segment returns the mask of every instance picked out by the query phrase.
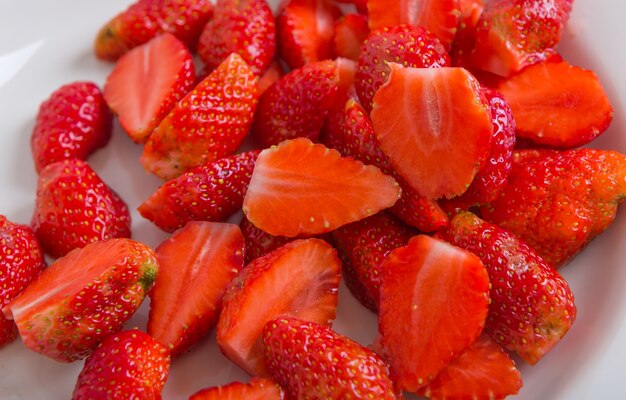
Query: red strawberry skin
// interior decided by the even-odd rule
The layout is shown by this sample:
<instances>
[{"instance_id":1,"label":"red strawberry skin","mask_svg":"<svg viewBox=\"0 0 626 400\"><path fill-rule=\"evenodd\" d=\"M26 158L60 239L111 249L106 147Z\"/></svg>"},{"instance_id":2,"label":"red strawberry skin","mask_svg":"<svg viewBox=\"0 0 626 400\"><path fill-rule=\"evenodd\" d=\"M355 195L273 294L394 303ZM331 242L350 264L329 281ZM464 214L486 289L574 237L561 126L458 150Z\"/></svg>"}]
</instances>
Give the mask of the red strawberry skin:
<instances>
[{"instance_id":1,"label":"red strawberry skin","mask_svg":"<svg viewBox=\"0 0 626 400\"><path fill-rule=\"evenodd\" d=\"M284 245L294 240L293 238L272 235L254 226L248 219L244 217L239 225L245 240L245 251L246 263L248 263L275 250Z\"/></svg>"},{"instance_id":2,"label":"red strawberry skin","mask_svg":"<svg viewBox=\"0 0 626 400\"><path fill-rule=\"evenodd\" d=\"M268 322L263 331L263 342L267 368L277 383L284 387L288 398L327 399L382 399L389 400L396 399L393 383L389 377L389 368L377 354L344 336L338 334L329 328L294 318L283 317Z\"/></svg>"},{"instance_id":3,"label":"red strawberry skin","mask_svg":"<svg viewBox=\"0 0 626 400\"><path fill-rule=\"evenodd\" d=\"M36 169L38 173L47 165L59 161L75 158L84 160L94 151L105 146L110 140L112 129L112 115L99 88L93 82L79 81L61 87L51 94L49 98L41 104L37 116L36 123L31 135L31 147Z\"/></svg>"},{"instance_id":4,"label":"red strawberry skin","mask_svg":"<svg viewBox=\"0 0 626 400\"><path fill-rule=\"evenodd\" d=\"M61 257L73 249L82 247L92 242L114 238L130 238L130 215L127 205L111 188L107 186L86 162L76 159L49 164L41 173L38 180L36 204L31 224L44 251L55 258Z\"/></svg>"},{"instance_id":5,"label":"red strawberry skin","mask_svg":"<svg viewBox=\"0 0 626 400\"><path fill-rule=\"evenodd\" d=\"M205 26L199 39L198 52L207 69L212 70L218 67L221 62L234 52L239 54L249 65L253 73L260 75L266 70L273 60L276 50L276 30L274 17L271 9L265 0L217 0L214 15Z\"/></svg>"},{"instance_id":6,"label":"red strawberry skin","mask_svg":"<svg viewBox=\"0 0 626 400\"><path fill-rule=\"evenodd\" d=\"M335 22L334 31L333 44L334 54L338 57L342 57L357 61L361 50L362 45L369 35L369 30L366 16L359 14L347 14Z\"/></svg>"},{"instance_id":7,"label":"red strawberry skin","mask_svg":"<svg viewBox=\"0 0 626 400\"><path fill-rule=\"evenodd\" d=\"M211 17L213 13L213 4L207 0L137 0L124 11L115 16L100 29L95 39L94 47L96 56L104 60L114 61L131 49L145 43L162 33L170 32L184 43L189 49L194 50L203 27Z\"/></svg>"},{"instance_id":8,"label":"red strawberry skin","mask_svg":"<svg viewBox=\"0 0 626 400\"><path fill-rule=\"evenodd\" d=\"M161 392L169 374L170 364L170 358L168 349L145 333L135 329L118 333L106 338L86 361L84 366L79 376L71 400L83 400L100 399L104 400L127 399L161 400Z\"/></svg>"},{"instance_id":9,"label":"red strawberry skin","mask_svg":"<svg viewBox=\"0 0 626 400\"><path fill-rule=\"evenodd\" d=\"M286 397L283 391L273 380L264 378L254 378L247 384L239 382L234 382L226 385L204 389L191 396L188 400L282 400Z\"/></svg>"},{"instance_id":10,"label":"red strawberry skin","mask_svg":"<svg viewBox=\"0 0 626 400\"><path fill-rule=\"evenodd\" d=\"M33 231L27 226L13 223L4 216L0 214L0 310L12 301L46 266L42 251ZM17 327L13 321L6 319L5 315L0 312L0 347L12 342L17 337Z\"/></svg>"},{"instance_id":11,"label":"red strawberry skin","mask_svg":"<svg viewBox=\"0 0 626 400\"><path fill-rule=\"evenodd\" d=\"M138 210L143 217L149 220L166 232L173 232L191 221L224 221L241 208L259 151L255 150L228 157L201 165L166 183L158 189L143 203L139 206Z\"/></svg>"}]
</instances>

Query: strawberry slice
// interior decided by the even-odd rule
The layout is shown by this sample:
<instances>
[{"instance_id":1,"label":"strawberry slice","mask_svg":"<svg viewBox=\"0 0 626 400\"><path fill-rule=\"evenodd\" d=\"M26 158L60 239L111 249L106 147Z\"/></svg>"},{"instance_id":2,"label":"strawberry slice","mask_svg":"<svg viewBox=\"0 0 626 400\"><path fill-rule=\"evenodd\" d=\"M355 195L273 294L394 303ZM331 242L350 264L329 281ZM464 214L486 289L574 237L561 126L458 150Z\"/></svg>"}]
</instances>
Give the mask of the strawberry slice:
<instances>
[{"instance_id":1,"label":"strawberry slice","mask_svg":"<svg viewBox=\"0 0 626 400\"><path fill-rule=\"evenodd\" d=\"M238 382L234 382L223 386L213 387L201 390L190 397L189 400L284 400L284 391L272 380L263 378L253 378L246 384Z\"/></svg>"},{"instance_id":2,"label":"strawberry slice","mask_svg":"<svg viewBox=\"0 0 626 400\"><path fill-rule=\"evenodd\" d=\"M151 299L147 332L154 338L167 346L174 356L189 350L213 329L217 323L224 293L228 284L243 266L244 258L244 240L240 230L236 225L211 222L191 222L157 247L156 256L160 267L157 281L150 295Z\"/></svg>"},{"instance_id":3,"label":"strawberry slice","mask_svg":"<svg viewBox=\"0 0 626 400\"><path fill-rule=\"evenodd\" d=\"M304 235L310 236L328 232L348 223L360 220L381 210L392 206L400 196L400 189L394 179L384 174L376 167L366 165L350 158L342 158L338 152L304 138L284 142L275 147L262 151L258 159L244 200L243 209L245 215L255 226L273 235L293 237Z\"/></svg>"},{"instance_id":4,"label":"strawberry slice","mask_svg":"<svg viewBox=\"0 0 626 400\"><path fill-rule=\"evenodd\" d=\"M232 53L238 53L250 67L253 73L260 75L265 71L274 58L276 50L276 30L274 16L266 0L217 0L213 17L205 26L200 37L198 45L198 54L209 70L213 70Z\"/></svg>"},{"instance_id":5,"label":"strawberry slice","mask_svg":"<svg viewBox=\"0 0 626 400\"><path fill-rule=\"evenodd\" d=\"M240 228L244 238L245 244L245 258L246 264L277 249L282 246L294 240L295 239L282 236L274 236L254 226L245 216L240 223Z\"/></svg>"},{"instance_id":6,"label":"strawberry slice","mask_svg":"<svg viewBox=\"0 0 626 400\"><path fill-rule=\"evenodd\" d=\"M573 148L587 144L606 130L612 121L614 112L610 102L597 76L591 71L572 66L563 60L562 62L545 62L528 67L518 74L501 83L498 88L510 103L517 123L517 133L520 137L532 140L535 144L565 148Z\"/></svg>"},{"instance_id":7,"label":"strawberry slice","mask_svg":"<svg viewBox=\"0 0 626 400\"><path fill-rule=\"evenodd\" d=\"M508 396L517 394L522 385L521 374L516 368L514 363L498 344L494 342L486 335L481 335L478 340L465 349L461 355L455 359L434 378L429 385L420 390L419 394L432 399L470 399L501 400Z\"/></svg>"},{"instance_id":8,"label":"strawberry slice","mask_svg":"<svg viewBox=\"0 0 626 400\"><path fill-rule=\"evenodd\" d=\"M192 57L184 44L171 34L167 33L159 36L143 45L137 47L122 56L107 79L104 89L104 96L110 108L116 113L123 128L136 143L144 143L152 132L171 110L178 101L182 99L193 86L195 82L195 71Z\"/></svg>"},{"instance_id":9,"label":"strawberry slice","mask_svg":"<svg viewBox=\"0 0 626 400\"><path fill-rule=\"evenodd\" d=\"M82 249L76 249L49 266L15 299L3 309L6 318L15 320L23 342L28 348L58 361L71 362L88 356L96 345L105 337L120 330L124 324L140 306L147 292L152 288L158 269L158 265L153 251L143 244L127 239L113 239L89 244Z\"/></svg>"},{"instance_id":10,"label":"strawberry slice","mask_svg":"<svg viewBox=\"0 0 626 400\"><path fill-rule=\"evenodd\" d=\"M476 33L476 29L479 20L484 8L486 0L459 0L460 20L457 33L454 39L450 53L452 60L453 66L463 67L467 67L471 65L470 56L475 47Z\"/></svg>"},{"instance_id":11,"label":"strawberry slice","mask_svg":"<svg viewBox=\"0 0 626 400\"><path fill-rule=\"evenodd\" d=\"M297 399L364 399L395 400L394 384L389 377L389 368L380 356L350 339L335 332L328 327L294 318L283 317L268 322L263 331L263 341L267 367L274 379L284 388L288 398Z\"/></svg>"},{"instance_id":12,"label":"strawberry slice","mask_svg":"<svg viewBox=\"0 0 626 400\"><path fill-rule=\"evenodd\" d=\"M226 293L217 329L217 342L222 352L233 362L253 376L269 376L265 367L261 337L263 328L268 321L281 316L294 316L328 326L335 318L341 264L334 249L321 239L295 240L262 257L258 258L244 268L230 284Z\"/></svg>"},{"instance_id":13,"label":"strawberry slice","mask_svg":"<svg viewBox=\"0 0 626 400\"><path fill-rule=\"evenodd\" d=\"M145 146L141 161L145 169L166 180L175 178L193 167L233 154L242 143L251 125L258 100L257 85L257 78L243 59L234 52L214 71L181 100L153 132Z\"/></svg>"},{"instance_id":14,"label":"strawberry slice","mask_svg":"<svg viewBox=\"0 0 626 400\"><path fill-rule=\"evenodd\" d=\"M382 150L389 158L392 166L416 191L427 198L454 197L465 192L477 173L485 163L490 152L493 133L491 117L478 83L472 75L462 68L403 68L393 63L390 80L375 94L372 121Z\"/></svg>"},{"instance_id":15,"label":"strawberry slice","mask_svg":"<svg viewBox=\"0 0 626 400\"><path fill-rule=\"evenodd\" d=\"M333 45L334 54L339 57L343 57L357 61L360 54L362 45L369 35L369 30L366 16L359 14L347 14L335 22L334 28Z\"/></svg>"},{"instance_id":16,"label":"strawberry slice","mask_svg":"<svg viewBox=\"0 0 626 400\"><path fill-rule=\"evenodd\" d=\"M254 150L233 156L227 157L195 167L179 177L169 181L159 188L143 203L137 208L140 214L166 232L172 232L184 226L191 221L224 221L241 208L259 151Z\"/></svg>"},{"instance_id":17,"label":"strawberry slice","mask_svg":"<svg viewBox=\"0 0 626 400\"><path fill-rule=\"evenodd\" d=\"M380 345L391 366L394 379L400 389L415 392L418 388L427 384L456 356L479 337L484 325L489 301L489 279L485 268L478 257L466 251L425 235L412 237L407 246L391 251L383 263L382 269L383 273L380 294L379 319Z\"/></svg>"},{"instance_id":18,"label":"strawberry slice","mask_svg":"<svg viewBox=\"0 0 626 400\"><path fill-rule=\"evenodd\" d=\"M367 0L367 6L369 18L369 25L372 30L404 24L416 26L422 26L439 38L448 50L455 36L460 17L460 11L459 0L412 0L394 1L390 2L386 0Z\"/></svg>"}]
</instances>

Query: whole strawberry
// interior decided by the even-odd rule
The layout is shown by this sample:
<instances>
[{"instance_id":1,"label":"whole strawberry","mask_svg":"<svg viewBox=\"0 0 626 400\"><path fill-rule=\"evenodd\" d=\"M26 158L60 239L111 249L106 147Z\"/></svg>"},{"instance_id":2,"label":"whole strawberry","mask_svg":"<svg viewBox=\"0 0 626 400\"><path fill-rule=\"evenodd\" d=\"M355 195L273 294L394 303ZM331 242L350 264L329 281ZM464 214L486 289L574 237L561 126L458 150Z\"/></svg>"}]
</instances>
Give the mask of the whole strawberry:
<instances>
[{"instance_id":1,"label":"whole strawberry","mask_svg":"<svg viewBox=\"0 0 626 400\"><path fill-rule=\"evenodd\" d=\"M75 159L50 164L39 175L35 208L31 224L41 245L46 253L56 258L61 257L73 249L82 247L91 242L114 238L130 236L130 217L128 208L122 199L102 181L86 162Z\"/></svg>"},{"instance_id":2,"label":"whole strawberry","mask_svg":"<svg viewBox=\"0 0 626 400\"><path fill-rule=\"evenodd\" d=\"M10 221L4 216L0 214L0 310L14 299L45 267L45 263L42 251L33 232L28 226L16 224ZM0 347L13 341L17 335L17 330L14 322L6 319L5 315L0 312Z\"/></svg>"},{"instance_id":3,"label":"whole strawberry","mask_svg":"<svg viewBox=\"0 0 626 400\"><path fill-rule=\"evenodd\" d=\"M81 81L65 85L53 92L48 99L41 104L37 116L36 123L31 136L31 147L36 169L38 173L47 165L61 160L76 158L84 160L94 151L105 146L110 139L112 130L112 115L99 88L92 82Z\"/></svg>"},{"instance_id":4,"label":"whole strawberry","mask_svg":"<svg viewBox=\"0 0 626 400\"><path fill-rule=\"evenodd\" d=\"M135 329L124 331L106 338L86 361L78 379L71 400L90 400L94 399L105 400L130 399L155 400L161 400L161 391L168 377L170 365L170 358L168 349L145 333Z\"/></svg>"}]
</instances>

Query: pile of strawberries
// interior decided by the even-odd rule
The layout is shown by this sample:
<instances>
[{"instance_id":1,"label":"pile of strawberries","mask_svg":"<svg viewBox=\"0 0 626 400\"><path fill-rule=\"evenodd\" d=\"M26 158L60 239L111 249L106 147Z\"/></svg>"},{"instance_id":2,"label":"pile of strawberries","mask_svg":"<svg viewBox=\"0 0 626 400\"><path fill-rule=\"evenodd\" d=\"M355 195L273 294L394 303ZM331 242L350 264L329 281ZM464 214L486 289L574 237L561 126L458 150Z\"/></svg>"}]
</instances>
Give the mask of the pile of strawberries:
<instances>
[{"instance_id":1,"label":"pile of strawberries","mask_svg":"<svg viewBox=\"0 0 626 400\"><path fill-rule=\"evenodd\" d=\"M534 366L564 337L576 319L574 295L558 271L609 225L626 193L626 156L610 151L581 148L609 128L614 112L595 73L569 64L555 50L572 9L572 0L286 0L275 17L265 0L140 0L104 25L95 39L95 56L115 63L102 90L92 82L74 82L61 87L41 104L30 144L39 177L35 209L30 227L0 218L0 346L20 336L25 346L62 363L85 359L72 399L160 399L172 358L185 353L215 329L217 344L224 355L253 377L248 383L232 383L198 392L189 399L401 399L403 391L435 399L501 399L518 392L523 382L509 353ZM84 161L110 140L113 117L144 151L138 164L165 181L138 209L141 215L172 235L154 250L132 239L129 206ZM357 299L378 315L379 338L367 348L332 330L341 277ZM121 329L148 295L151 309L146 331ZM225 222L242 209L240 226ZM255 146L242 151L242 144L250 135ZM46 267L43 253L57 259Z\"/></svg>"}]
</instances>

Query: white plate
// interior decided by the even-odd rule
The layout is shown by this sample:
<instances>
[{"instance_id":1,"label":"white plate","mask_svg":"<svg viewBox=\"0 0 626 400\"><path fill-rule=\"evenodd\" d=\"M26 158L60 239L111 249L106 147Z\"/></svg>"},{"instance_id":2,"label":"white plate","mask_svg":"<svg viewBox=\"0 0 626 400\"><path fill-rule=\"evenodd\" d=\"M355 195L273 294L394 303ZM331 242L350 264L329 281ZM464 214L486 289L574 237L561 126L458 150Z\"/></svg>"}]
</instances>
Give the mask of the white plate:
<instances>
[{"instance_id":1,"label":"white plate","mask_svg":"<svg viewBox=\"0 0 626 400\"><path fill-rule=\"evenodd\" d=\"M110 18L129 4L130 0L82 1L77 0L31 1L0 0L0 212L15 221L28 224L32 212L36 182L29 146L29 139L39 104L61 85L77 80L92 80L101 86L113 65L95 60L92 51L92 40L98 28ZM626 293L623 288L626 281L626 217L620 214L615 224L572 263L562 271L570 283L576 296L579 313L577 322L561 344L534 368L521 365L525 385L517 399L626 399L625 361L626 357ZM626 25L623 21L626 3L619 0L576 0L571 22L561 48L562 52L572 63L592 69L601 77L616 110L616 118L610 130L594 143L594 147L617 150L626 153L625 121L626 79L623 68L626 58L621 41L626 37ZM57 363L24 348L19 340L0 350L0 399L65 399L70 398L82 361L69 365ZM141 151L117 126L109 146L93 155L89 161L103 179L119 192L133 210L160 184L159 180L144 173L137 161ZM212 336L190 353L175 360L164 393L164 399L184 399L201 388L249 378L221 355ZM335 329L367 344L371 342L376 330L376 317L361 307L343 287ZM166 236L133 211L133 236L155 247ZM147 310L145 304L128 325L145 328Z\"/></svg>"}]
</instances>

